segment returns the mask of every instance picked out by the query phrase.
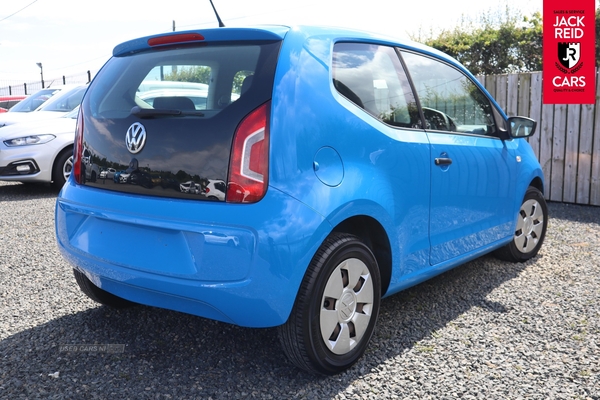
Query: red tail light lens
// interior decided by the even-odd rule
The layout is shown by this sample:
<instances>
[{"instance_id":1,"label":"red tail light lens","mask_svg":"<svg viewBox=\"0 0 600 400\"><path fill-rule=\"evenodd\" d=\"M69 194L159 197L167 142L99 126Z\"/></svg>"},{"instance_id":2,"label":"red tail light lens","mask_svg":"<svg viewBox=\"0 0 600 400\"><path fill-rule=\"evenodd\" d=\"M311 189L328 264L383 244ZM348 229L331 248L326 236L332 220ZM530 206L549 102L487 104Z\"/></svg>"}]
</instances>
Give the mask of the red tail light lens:
<instances>
[{"instance_id":1,"label":"red tail light lens","mask_svg":"<svg viewBox=\"0 0 600 400\"><path fill-rule=\"evenodd\" d=\"M83 117L83 112L80 107L78 115L74 144L73 167L72 173L74 174L74 178L77 183L80 184L84 183L83 170L81 160L82 160L83 146L83 130L84 126Z\"/></svg>"},{"instance_id":2,"label":"red tail light lens","mask_svg":"<svg viewBox=\"0 0 600 400\"><path fill-rule=\"evenodd\" d=\"M267 102L250 113L240 124L235 133L229 171L227 194L226 201L230 203L255 203L262 199L268 186L268 165L269 141L268 118L271 102Z\"/></svg>"}]
</instances>

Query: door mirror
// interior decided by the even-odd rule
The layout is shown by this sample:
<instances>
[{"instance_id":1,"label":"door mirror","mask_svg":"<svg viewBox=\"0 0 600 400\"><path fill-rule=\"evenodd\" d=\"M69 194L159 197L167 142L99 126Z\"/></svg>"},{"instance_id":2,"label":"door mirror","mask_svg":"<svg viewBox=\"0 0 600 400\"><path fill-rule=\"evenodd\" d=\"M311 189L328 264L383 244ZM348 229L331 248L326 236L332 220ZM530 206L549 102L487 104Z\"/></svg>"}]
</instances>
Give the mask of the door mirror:
<instances>
[{"instance_id":1,"label":"door mirror","mask_svg":"<svg viewBox=\"0 0 600 400\"><path fill-rule=\"evenodd\" d=\"M529 118L523 117L508 117L509 129L509 133L512 138L523 138L532 136L534 134L537 122Z\"/></svg>"}]
</instances>

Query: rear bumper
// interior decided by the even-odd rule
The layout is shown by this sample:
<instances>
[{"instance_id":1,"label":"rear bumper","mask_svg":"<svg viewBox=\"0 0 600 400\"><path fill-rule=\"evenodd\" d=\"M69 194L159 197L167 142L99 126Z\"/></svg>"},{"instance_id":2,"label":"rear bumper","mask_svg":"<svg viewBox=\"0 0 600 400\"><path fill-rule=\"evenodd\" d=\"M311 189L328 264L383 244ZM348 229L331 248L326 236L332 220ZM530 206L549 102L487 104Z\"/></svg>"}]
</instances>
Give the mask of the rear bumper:
<instances>
[{"instance_id":1,"label":"rear bumper","mask_svg":"<svg viewBox=\"0 0 600 400\"><path fill-rule=\"evenodd\" d=\"M266 327L280 325L286 321L293 305L300 283L312 256L332 228L322 217L298 201L272 188L261 202L250 205L241 205L129 195L80 186L69 181L59 195L56 205L56 235L59 248L65 258L99 287L118 296L135 302L184 312L248 327Z\"/></svg>"}]
</instances>

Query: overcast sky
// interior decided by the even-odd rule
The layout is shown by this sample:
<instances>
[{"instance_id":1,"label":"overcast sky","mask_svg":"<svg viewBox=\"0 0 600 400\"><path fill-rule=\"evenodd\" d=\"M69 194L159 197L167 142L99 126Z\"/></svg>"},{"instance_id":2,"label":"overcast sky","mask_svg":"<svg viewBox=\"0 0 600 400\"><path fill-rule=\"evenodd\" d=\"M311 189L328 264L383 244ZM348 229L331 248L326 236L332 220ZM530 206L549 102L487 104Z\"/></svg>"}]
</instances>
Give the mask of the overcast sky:
<instances>
[{"instance_id":1,"label":"overcast sky","mask_svg":"<svg viewBox=\"0 0 600 400\"><path fill-rule=\"evenodd\" d=\"M124 41L142 36L171 31L174 20L177 31L217 27L217 22L208 0L104 0L96 2L77 0L3 0L0 9L0 85L10 82L26 82L40 80L40 70L36 63L42 63L45 80L66 75L75 75L90 70L95 73L110 56L114 46ZM315 24L355 28L403 38L419 35L419 31L427 34L456 26L462 18L475 18L485 12L499 12L508 6L529 16L534 11L542 11L543 0L418 0L414 1L392 0L311 0L297 1L275 0L213 0L221 18L227 26L243 26L261 24Z\"/></svg>"}]
</instances>

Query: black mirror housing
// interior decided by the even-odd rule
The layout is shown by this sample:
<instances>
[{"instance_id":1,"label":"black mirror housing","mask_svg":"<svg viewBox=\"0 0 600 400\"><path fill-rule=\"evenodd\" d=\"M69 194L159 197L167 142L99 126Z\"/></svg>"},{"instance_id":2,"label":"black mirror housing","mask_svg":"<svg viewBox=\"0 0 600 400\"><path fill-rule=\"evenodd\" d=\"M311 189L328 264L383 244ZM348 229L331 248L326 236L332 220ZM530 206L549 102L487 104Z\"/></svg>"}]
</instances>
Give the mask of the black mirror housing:
<instances>
[{"instance_id":1,"label":"black mirror housing","mask_svg":"<svg viewBox=\"0 0 600 400\"><path fill-rule=\"evenodd\" d=\"M508 132L511 138L523 138L530 137L534 134L537 123L535 120L525 117L516 116L508 118L508 122L509 126Z\"/></svg>"}]
</instances>

